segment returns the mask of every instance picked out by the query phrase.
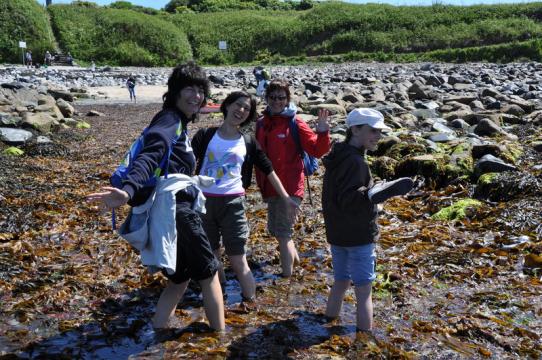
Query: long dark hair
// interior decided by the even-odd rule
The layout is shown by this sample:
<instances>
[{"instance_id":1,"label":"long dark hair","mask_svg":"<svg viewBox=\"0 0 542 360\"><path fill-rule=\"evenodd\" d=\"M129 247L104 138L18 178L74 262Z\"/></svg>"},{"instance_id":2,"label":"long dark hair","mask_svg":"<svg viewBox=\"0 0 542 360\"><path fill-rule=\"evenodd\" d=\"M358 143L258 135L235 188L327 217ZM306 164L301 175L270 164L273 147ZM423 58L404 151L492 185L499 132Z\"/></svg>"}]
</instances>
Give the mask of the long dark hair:
<instances>
[{"instance_id":1,"label":"long dark hair","mask_svg":"<svg viewBox=\"0 0 542 360\"><path fill-rule=\"evenodd\" d=\"M250 102L250 110L249 114L247 118L244 122L240 124L241 128L255 119L257 115L256 104L256 99L246 91L233 91L225 98L220 107L220 111L223 113L224 119L227 115L227 107L236 101L240 98L248 98Z\"/></svg>"},{"instance_id":2,"label":"long dark hair","mask_svg":"<svg viewBox=\"0 0 542 360\"><path fill-rule=\"evenodd\" d=\"M175 108L180 93L183 88L191 86L199 86L203 88L204 92L204 98L201 106L204 107L210 95L210 83L204 70L192 61L187 62L187 63L179 65L173 69L173 71L168 80L168 90L163 96L163 109Z\"/></svg>"}]
</instances>

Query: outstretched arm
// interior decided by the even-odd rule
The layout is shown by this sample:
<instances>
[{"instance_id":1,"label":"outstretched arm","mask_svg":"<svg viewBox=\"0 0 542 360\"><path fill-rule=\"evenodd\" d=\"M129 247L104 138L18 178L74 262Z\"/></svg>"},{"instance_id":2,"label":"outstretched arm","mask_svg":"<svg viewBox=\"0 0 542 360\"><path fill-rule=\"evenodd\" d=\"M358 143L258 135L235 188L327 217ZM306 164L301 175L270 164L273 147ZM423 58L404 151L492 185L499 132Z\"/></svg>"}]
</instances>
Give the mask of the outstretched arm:
<instances>
[{"instance_id":1,"label":"outstretched arm","mask_svg":"<svg viewBox=\"0 0 542 360\"><path fill-rule=\"evenodd\" d=\"M93 193L86 196L87 201L92 202L98 202L105 206L106 208L111 209L119 207L126 204L130 200L129 194L125 191L112 187L102 187L103 192Z\"/></svg>"}]
</instances>

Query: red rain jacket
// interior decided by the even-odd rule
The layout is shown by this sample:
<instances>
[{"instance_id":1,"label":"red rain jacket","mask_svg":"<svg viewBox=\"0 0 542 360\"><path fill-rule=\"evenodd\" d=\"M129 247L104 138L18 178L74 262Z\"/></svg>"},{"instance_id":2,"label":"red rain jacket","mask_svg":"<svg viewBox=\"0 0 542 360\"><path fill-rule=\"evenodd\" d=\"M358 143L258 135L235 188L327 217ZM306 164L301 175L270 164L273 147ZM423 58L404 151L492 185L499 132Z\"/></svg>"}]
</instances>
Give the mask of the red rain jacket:
<instances>
[{"instance_id":1,"label":"red rain jacket","mask_svg":"<svg viewBox=\"0 0 542 360\"><path fill-rule=\"evenodd\" d=\"M289 122L292 118L284 115L271 115L264 113L256 125L256 138L272 163L275 171L289 195L303 198L304 192L304 182L303 163L296 144L290 132ZM309 126L300 118L296 116L296 121L298 126L301 145L304 151L313 156L319 158L326 154L330 148L330 140L329 131L318 133L313 132ZM256 169L256 180L264 199L278 195L264 173Z\"/></svg>"}]
</instances>

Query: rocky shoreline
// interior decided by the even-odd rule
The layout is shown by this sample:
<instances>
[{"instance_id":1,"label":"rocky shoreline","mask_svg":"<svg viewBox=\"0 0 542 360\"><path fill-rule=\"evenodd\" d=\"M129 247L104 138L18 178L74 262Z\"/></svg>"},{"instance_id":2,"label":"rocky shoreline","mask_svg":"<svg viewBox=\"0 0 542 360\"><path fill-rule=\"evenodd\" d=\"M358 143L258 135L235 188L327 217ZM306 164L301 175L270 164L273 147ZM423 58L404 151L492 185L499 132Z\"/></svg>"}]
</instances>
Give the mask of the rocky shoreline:
<instances>
[{"instance_id":1,"label":"rocky shoreline","mask_svg":"<svg viewBox=\"0 0 542 360\"><path fill-rule=\"evenodd\" d=\"M541 79L540 63L506 64L488 64L360 64L272 68L273 75L290 79L303 118L313 125L317 109L324 106L332 112L332 138L343 139L345 113L356 106L370 106L382 110L393 130L368 158L374 175L384 180L407 175L416 178L416 190L386 202L379 217L381 236L377 244L377 279L373 286L376 328L372 337L356 337L353 293L348 296L340 319L330 323L321 318L332 277L330 253L325 238L320 200L323 170L310 178L314 204L304 201L294 237L302 260L290 280L276 276L279 266L277 241L265 233L265 207L254 184L246 195L250 232L247 257L258 283L257 310L243 308L237 281L228 269L226 288L226 334L206 333L198 290L191 289L176 312L171 330L154 332L149 322L164 281L160 275L150 276L128 244L111 231L111 216L84 202L84 195L107 184L107 179L129 145L159 109L160 103L136 104L111 99L80 103L67 84L51 85L0 81L0 116L3 129L29 131L33 137L18 143L7 143L2 129L0 148L0 356L21 358L52 357L118 358L120 354L134 359L191 358L377 358L541 358L542 235ZM219 102L231 88L247 86L252 92L250 68L209 68L215 82L214 101ZM190 125L190 133L221 120L211 114ZM26 121L43 115L52 122L48 129ZM69 126L61 99L73 108L74 127ZM15 147L25 152L19 156L5 154L5 150ZM118 209L119 220L126 216L126 209Z\"/></svg>"},{"instance_id":2,"label":"rocky shoreline","mask_svg":"<svg viewBox=\"0 0 542 360\"><path fill-rule=\"evenodd\" d=\"M532 152L533 163L525 171L539 171L542 164L535 154L542 152L542 64L530 62L506 64L397 64L359 63L313 66L278 66L271 69L273 77L281 77L290 81L294 90L294 99L306 121L311 122L320 107L328 109L332 115L332 136L339 141L345 133L344 120L346 113L356 107L371 107L383 112L394 129L393 133L382 141L372 164L375 174L384 179L390 179L401 176L420 176L428 179L427 184L440 186L463 177L476 181L484 174L520 170L517 163L524 152ZM81 115L100 115L100 112L84 114L77 113L74 101L88 100L87 104L98 103L105 98L105 94L92 94L92 89L105 86L122 87L127 76L134 74L140 89L150 86L164 86L171 69L125 68L99 68L95 70L79 68L28 69L21 67L2 67L0 71L0 139L4 144L1 150L14 154L19 153L13 146L23 149L26 144L45 144L51 141L46 134L68 127L86 128L90 125L81 119ZM213 82L215 102L220 102L231 89L243 88L255 94L255 83L249 68L222 67L208 69L209 78ZM483 192L487 197L496 192L486 185L495 179L487 175L483 180ZM108 103L124 102L113 97Z\"/></svg>"}]
</instances>

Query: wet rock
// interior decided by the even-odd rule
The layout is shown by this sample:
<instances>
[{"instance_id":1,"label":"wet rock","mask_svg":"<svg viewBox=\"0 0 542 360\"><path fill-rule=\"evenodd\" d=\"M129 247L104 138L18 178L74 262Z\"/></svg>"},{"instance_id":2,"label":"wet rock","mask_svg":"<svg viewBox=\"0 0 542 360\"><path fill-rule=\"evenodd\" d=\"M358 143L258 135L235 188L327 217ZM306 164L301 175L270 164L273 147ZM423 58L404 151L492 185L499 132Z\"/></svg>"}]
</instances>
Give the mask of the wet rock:
<instances>
[{"instance_id":1,"label":"wet rock","mask_svg":"<svg viewBox=\"0 0 542 360\"><path fill-rule=\"evenodd\" d=\"M20 117L16 116L12 116L11 114L5 113L0 113L0 126L13 127L17 127L21 122L22 121Z\"/></svg>"},{"instance_id":2,"label":"wet rock","mask_svg":"<svg viewBox=\"0 0 542 360\"><path fill-rule=\"evenodd\" d=\"M475 127L474 129L474 133L481 136L493 136L495 135L504 133L503 129L488 118L482 118Z\"/></svg>"},{"instance_id":3,"label":"wet rock","mask_svg":"<svg viewBox=\"0 0 542 360\"><path fill-rule=\"evenodd\" d=\"M86 115L87 116L92 116L90 117L97 116L104 116L106 115L98 111L94 110L90 110Z\"/></svg>"},{"instance_id":4,"label":"wet rock","mask_svg":"<svg viewBox=\"0 0 542 360\"><path fill-rule=\"evenodd\" d=\"M492 172L516 171L518 169L512 165L507 163L501 159L494 156L490 154L486 154L477 161L475 165L475 174L479 175Z\"/></svg>"},{"instance_id":5,"label":"wet rock","mask_svg":"<svg viewBox=\"0 0 542 360\"><path fill-rule=\"evenodd\" d=\"M50 89L49 88L48 93L52 96L53 96L55 100L58 100L60 98L64 100L69 102L73 102L75 100L74 99L73 95L69 92L64 90Z\"/></svg>"},{"instance_id":6,"label":"wet rock","mask_svg":"<svg viewBox=\"0 0 542 360\"><path fill-rule=\"evenodd\" d=\"M468 129L470 126L471 125L464 120L462 119L455 119L450 121L449 122L450 126L451 126L457 129Z\"/></svg>"},{"instance_id":7,"label":"wet rock","mask_svg":"<svg viewBox=\"0 0 542 360\"><path fill-rule=\"evenodd\" d=\"M380 156L375 159L371 164L371 170L374 174L382 179L391 179L395 178L395 168L397 165L398 161L389 157L385 156Z\"/></svg>"},{"instance_id":8,"label":"wet rock","mask_svg":"<svg viewBox=\"0 0 542 360\"><path fill-rule=\"evenodd\" d=\"M542 152L542 141L535 141L531 143L532 146L534 150L539 151L537 152Z\"/></svg>"},{"instance_id":9,"label":"wet rock","mask_svg":"<svg viewBox=\"0 0 542 360\"><path fill-rule=\"evenodd\" d=\"M63 99L59 98L56 102L56 104L63 116L69 118L73 117L75 110L73 106Z\"/></svg>"},{"instance_id":10,"label":"wet rock","mask_svg":"<svg viewBox=\"0 0 542 360\"><path fill-rule=\"evenodd\" d=\"M518 105L514 104L509 104L502 108L501 111L504 113L514 115L518 117L520 117L524 115L526 113L524 109Z\"/></svg>"},{"instance_id":11,"label":"wet rock","mask_svg":"<svg viewBox=\"0 0 542 360\"><path fill-rule=\"evenodd\" d=\"M479 177L475 187L474 197L487 199L491 201L508 201L518 197L533 196L538 196L542 195L542 187L539 179L532 175L527 173L517 172L511 172L497 173L493 172L484 174Z\"/></svg>"},{"instance_id":12,"label":"wet rock","mask_svg":"<svg viewBox=\"0 0 542 360\"><path fill-rule=\"evenodd\" d=\"M454 140L458 138L452 133L430 133L428 137L428 139L432 141L437 143L440 142L449 142Z\"/></svg>"},{"instance_id":13,"label":"wet rock","mask_svg":"<svg viewBox=\"0 0 542 360\"><path fill-rule=\"evenodd\" d=\"M346 110L343 106L334 104L317 104L319 105L311 106L310 109L310 113L313 115L317 115L320 108L321 109L326 109L333 115L341 115L345 116L346 114Z\"/></svg>"},{"instance_id":14,"label":"wet rock","mask_svg":"<svg viewBox=\"0 0 542 360\"><path fill-rule=\"evenodd\" d=\"M55 119L47 113L24 113L23 118L22 125L30 127L36 129L42 133L46 133L50 132L55 124Z\"/></svg>"},{"instance_id":15,"label":"wet rock","mask_svg":"<svg viewBox=\"0 0 542 360\"><path fill-rule=\"evenodd\" d=\"M8 128L4 128L0 127L0 140L8 145L21 145L32 139L33 135L31 132L24 130L20 129Z\"/></svg>"}]
</instances>

